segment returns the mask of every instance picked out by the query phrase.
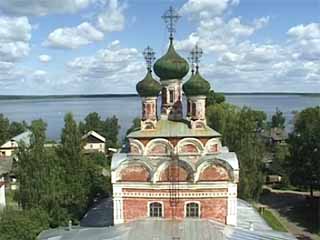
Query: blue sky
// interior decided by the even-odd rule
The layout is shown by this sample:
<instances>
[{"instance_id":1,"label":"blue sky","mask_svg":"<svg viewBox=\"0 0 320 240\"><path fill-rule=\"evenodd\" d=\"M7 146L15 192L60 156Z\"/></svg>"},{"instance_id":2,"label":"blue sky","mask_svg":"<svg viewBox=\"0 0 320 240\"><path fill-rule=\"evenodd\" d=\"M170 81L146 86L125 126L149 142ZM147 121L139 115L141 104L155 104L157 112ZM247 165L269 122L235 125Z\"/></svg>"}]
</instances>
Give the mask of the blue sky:
<instances>
[{"instance_id":1,"label":"blue sky","mask_svg":"<svg viewBox=\"0 0 320 240\"><path fill-rule=\"evenodd\" d=\"M0 94L30 94L34 95L55 94L135 93L135 84L145 76L145 64L141 53L148 44L155 49L157 58L163 55L166 50L168 42L168 34L161 16L171 4L183 16L178 23L175 38L175 48L186 58L196 43L203 49L204 53L200 66L201 73L210 82L213 89L217 91L236 92L320 92L320 0L135 0L0 0Z\"/></svg>"}]
</instances>

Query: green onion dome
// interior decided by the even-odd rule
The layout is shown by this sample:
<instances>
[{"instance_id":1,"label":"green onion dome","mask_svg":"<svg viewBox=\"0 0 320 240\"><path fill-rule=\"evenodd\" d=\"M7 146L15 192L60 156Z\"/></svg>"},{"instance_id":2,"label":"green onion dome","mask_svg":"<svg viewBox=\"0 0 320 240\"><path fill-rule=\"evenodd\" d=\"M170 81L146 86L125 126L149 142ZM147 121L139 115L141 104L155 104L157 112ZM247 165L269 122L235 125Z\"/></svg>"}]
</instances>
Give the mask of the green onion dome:
<instances>
[{"instance_id":1,"label":"green onion dome","mask_svg":"<svg viewBox=\"0 0 320 240\"><path fill-rule=\"evenodd\" d=\"M185 59L178 55L174 48L172 41L170 41L170 45L166 54L159 59L158 59L154 65L154 70L156 74L160 79L160 80L177 79L181 79L188 73L189 69L189 65L187 61Z\"/></svg>"},{"instance_id":2,"label":"green onion dome","mask_svg":"<svg viewBox=\"0 0 320 240\"><path fill-rule=\"evenodd\" d=\"M144 79L137 83L136 88L136 89L138 93L141 97L149 97L158 96L161 89L161 87L160 83L153 78L150 70L149 69Z\"/></svg>"},{"instance_id":3,"label":"green onion dome","mask_svg":"<svg viewBox=\"0 0 320 240\"><path fill-rule=\"evenodd\" d=\"M188 81L183 84L183 90L186 96L197 96L201 95L205 96L209 93L210 89L210 83L201 76L198 70L196 70L196 73L192 75Z\"/></svg>"}]
</instances>

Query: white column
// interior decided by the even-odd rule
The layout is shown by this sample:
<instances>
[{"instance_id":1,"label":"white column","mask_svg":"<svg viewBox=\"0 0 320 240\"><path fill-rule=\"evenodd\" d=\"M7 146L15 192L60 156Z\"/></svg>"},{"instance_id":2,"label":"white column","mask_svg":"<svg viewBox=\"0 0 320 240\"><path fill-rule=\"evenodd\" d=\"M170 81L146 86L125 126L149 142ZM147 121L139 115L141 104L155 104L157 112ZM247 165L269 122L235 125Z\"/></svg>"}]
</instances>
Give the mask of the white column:
<instances>
[{"instance_id":1,"label":"white column","mask_svg":"<svg viewBox=\"0 0 320 240\"><path fill-rule=\"evenodd\" d=\"M5 190L4 177L1 177L0 180L0 208L2 208L6 206Z\"/></svg>"},{"instance_id":2,"label":"white column","mask_svg":"<svg viewBox=\"0 0 320 240\"><path fill-rule=\"evenodd\" d=\"M123 211L123 199L121 195L122 189L122 188L117 186L113 186L113 214L114 224L120 224L124 222Z\"/></svg>"},{"instance_id":3,"label":"white column","mask_svg":"<svg viewBox=\"0 0 320 240\"><path fill-rule=\"evenodd\" d=\"M236 226L237 224L237 184L230 184L228 188L228 195L227 206L228 204L227 211L227 224Z\"/></svg>"}]
</instances>

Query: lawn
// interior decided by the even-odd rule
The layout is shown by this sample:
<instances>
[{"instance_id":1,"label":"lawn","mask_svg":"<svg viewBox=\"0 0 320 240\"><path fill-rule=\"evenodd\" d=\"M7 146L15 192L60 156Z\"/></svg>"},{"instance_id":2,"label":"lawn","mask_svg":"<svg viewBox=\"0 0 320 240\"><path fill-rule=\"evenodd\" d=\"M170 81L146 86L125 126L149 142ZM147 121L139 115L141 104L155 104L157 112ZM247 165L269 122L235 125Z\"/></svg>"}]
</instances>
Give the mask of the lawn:
<instances>
[{"instance_id":1,"label":"lawn","mask_svg":"<svg viewBox=\"0 0 320 240\"><path fill-rule=\"evenodd\" d=\"M264 209L264 210L261 214L261 215L268 224L273 230L284 232L287 232L287 230L274 214L269 210L268 209Z\"/></svg>"}]
</instances>

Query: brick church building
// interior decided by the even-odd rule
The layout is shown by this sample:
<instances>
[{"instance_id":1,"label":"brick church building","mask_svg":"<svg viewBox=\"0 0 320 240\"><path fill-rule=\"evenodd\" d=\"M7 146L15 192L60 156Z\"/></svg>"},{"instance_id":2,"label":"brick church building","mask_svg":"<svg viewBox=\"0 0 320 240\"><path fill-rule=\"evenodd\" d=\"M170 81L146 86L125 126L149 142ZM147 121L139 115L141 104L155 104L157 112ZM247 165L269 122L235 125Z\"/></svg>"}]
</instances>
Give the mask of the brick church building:
<instances>
[{"instance_id":1,"label":"brick church building","mask_svg":"<svg viewBox=\"0 0 320 240\"><path fill-rule=\"evenodd\" d=\"M202 51L196 46L193 50L191 56L191 73L189 79L183 80L189 72L189 63L178 54L174 47L174 25L178 19L178 16L171 7L163 17L167 24L170 34L169 46L166 54L160 58L153 64L154 54L151 48L147 48L144 53L147 64L147 72L145 78L138 83L136 88L142 102L141 125L140 130L132 132L127 136L129 143L129 152L114 154L111 166L113 190L114 224L125 223L140 219L152 218L169 219L200 218L212 220L231 225L236 225L237 213L237 186L239 175L239 167L236 154L227 150L229 149L221 145L221 135L207 125L205 112L206 97L210 89L210 83L200 75L199 62ZM183 111L183 92L186 97L187 107ZM160 115L156 110L161 99ZM159 81L154 79L153 72L158 76Z\"/></svg>"}]
</instances>

